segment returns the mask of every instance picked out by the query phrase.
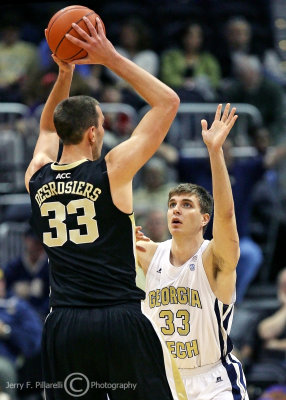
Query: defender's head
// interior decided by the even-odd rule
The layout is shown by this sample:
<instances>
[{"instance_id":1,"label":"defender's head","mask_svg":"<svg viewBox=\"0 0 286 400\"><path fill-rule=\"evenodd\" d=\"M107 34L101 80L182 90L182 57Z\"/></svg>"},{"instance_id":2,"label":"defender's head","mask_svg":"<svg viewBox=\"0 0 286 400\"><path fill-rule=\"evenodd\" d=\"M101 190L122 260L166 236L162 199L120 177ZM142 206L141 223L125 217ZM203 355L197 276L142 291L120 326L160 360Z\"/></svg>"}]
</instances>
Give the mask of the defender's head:
<instances>
[{"instance_id":1,"label":"defender's head","mask_svg":"<svg viewBox=\"0 0 286 400\"><path fill-rule=\"evenodd\" d=\"M204 233L213 211L213 198L207 190L201 186L189 183L181 183L170 190L168 200L168 225L171 232L172 228L172 224L177 219L173 216L177 213L178 217L178 226L184 222L179 215L184 212L191 226L193 225L192 229L199 230L202 228Z\"/></svg>"}]
</instances>

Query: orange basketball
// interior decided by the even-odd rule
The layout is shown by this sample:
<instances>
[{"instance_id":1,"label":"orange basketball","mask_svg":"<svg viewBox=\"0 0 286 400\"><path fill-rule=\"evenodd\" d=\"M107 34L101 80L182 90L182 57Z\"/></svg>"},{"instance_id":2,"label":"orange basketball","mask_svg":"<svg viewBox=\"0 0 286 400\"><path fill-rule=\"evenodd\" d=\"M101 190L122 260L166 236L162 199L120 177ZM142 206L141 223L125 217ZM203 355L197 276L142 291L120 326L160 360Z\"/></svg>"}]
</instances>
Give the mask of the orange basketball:
<instances>
[{"instance_id":1,"label":"orange basketball","mask_svg":"<svg viewBox=\"0 0 286 400\"><path fill-rule=\"evenodd\" d=\"M73 6L69 6L62 9L53 15L48 24L46 34L46 38L50 49L60 60L68 62L78 59L86 57L88 52L70 42L64 35L68 33L77 38L82 39L78 33L72 28L71 23L76 23L89 34L89 30L82 17L86 16L97 29L96 17L100 16L87 7L78 5ZM103 23L104 31L106 30Z\"/></svg>"}]
</instances>

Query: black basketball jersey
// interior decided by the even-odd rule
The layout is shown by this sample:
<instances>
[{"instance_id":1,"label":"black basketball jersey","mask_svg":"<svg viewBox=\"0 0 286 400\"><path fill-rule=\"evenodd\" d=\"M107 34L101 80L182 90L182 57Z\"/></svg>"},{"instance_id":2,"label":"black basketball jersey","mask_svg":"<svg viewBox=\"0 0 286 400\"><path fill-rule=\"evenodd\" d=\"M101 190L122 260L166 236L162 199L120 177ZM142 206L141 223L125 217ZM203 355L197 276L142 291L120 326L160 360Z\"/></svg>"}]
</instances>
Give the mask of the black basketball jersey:
<instances>
[{"instance_id":1,"label":"black basketball jersey","mask_svg":"<svg viewBox=\"0 0 286 400\"><path fill-rule=\"evenodd\" d=\"M129 215L122 212L113 204L105 160L96 161L83 160L65 165L50 163L44 166L33 175L29 184L32 209L31 225L41 240L49 257L50 269L50 283L51 287L50 306L106 306L144 299L145 295L143 291L136 286L135 255L135 242L133 214Z\"/></svg>"}]
</instances>

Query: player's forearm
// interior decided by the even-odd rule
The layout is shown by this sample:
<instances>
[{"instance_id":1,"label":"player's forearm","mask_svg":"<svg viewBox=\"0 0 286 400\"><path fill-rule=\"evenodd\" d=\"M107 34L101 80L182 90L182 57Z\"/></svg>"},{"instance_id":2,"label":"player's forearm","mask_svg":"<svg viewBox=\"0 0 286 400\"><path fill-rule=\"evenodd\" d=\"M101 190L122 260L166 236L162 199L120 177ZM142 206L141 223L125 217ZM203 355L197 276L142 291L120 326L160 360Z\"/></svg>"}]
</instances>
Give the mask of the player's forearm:
<instances>
[{"instance_id":1,"label":"player's forearm","mask_svg":"<svg viewBox=\"0 0 286 400\"><path fill-rule=\"evenodd\" d=\"M175 92L161 81L131 61L122 56L117 51L106 66L119 76L129 83L140 96L142 96L151 107L158 106L168 107L169 105L177 109L179 104L179 98Z\"/></svg>"},{"instance_id":2,"label":"player's forearm","mask_svg":"<svg viewBox=\"0 0 286 400\"><path fill-rule=\"evenodd\" d=\"M262 339L267 340L272 339L280 335L285 328L286 324L286 306L284 306L278 311L273 315L267 318L260 322L258 326L258 330L259 334Z\"/></svg>"},{"instance_id":3,"label":"player's forearm","mask_svg":"<svg viewBox=\"0 0 286 400\"><path fill-rule=\"evenodd\" d=\"M222 149L219 150L209 151L212 175L212 181L214 204L214 210L216 218L217 217L229 219L234 217L234 204L231 185L228 172L226 166Z\"/></svg>"},{"instance_id":4,"label":"player's forearm","mask_svg":"<svg viewBox=\"0 0 286 400\"><path fill-rule=\"evenodd\" d=\"M48 98L43 109L40 121L40 131L48 131L55 132L55 127L53 121L53 114L56 107L61 101L69 97L70 89L72 80L73 72L59 71L58 77Z\"/></svg>"}]
</instances>

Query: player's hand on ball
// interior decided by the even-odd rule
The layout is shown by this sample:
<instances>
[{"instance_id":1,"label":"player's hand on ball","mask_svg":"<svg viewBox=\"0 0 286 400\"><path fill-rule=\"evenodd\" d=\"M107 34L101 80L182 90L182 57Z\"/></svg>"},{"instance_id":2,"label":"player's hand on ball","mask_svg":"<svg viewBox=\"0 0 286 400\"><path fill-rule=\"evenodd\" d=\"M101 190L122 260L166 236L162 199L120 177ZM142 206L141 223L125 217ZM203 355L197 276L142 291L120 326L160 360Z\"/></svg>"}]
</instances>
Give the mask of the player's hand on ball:
<instances>
[{"instance_id":1,"label":"player's hand on ball","mask_svg":"<svg viewBox=\"0 0 286 400\"><path fill-rule=\"evenodd\" d=\"M59 67L60 71L67 72L73 72L75 65L74 64L70 64L60 60L60 59L53 54L51 55L53 59L57 64Z\"/></svg>"},{"instance_id":2,"label":"player's hand on ball","mask_svg":"<svg viewBox=\"0 0 286 400\"><path fill-rule=\"evenodd\" d=\"M73 63L80 64L98 64L107 65L113 55L116 54L116 50L112 44L106 37L104 29L101 21L98 17L96 18L97 26L97 31L96 29L89 20L88 18L84 17L83 18L89 30L90 34L89 35L75 23L72 24L73 29L80 35L81 39L78 39L66 33L66 38L76 45L84 49L88 53L87 57L73 61Z\"/></svg>"}]
</instances>

